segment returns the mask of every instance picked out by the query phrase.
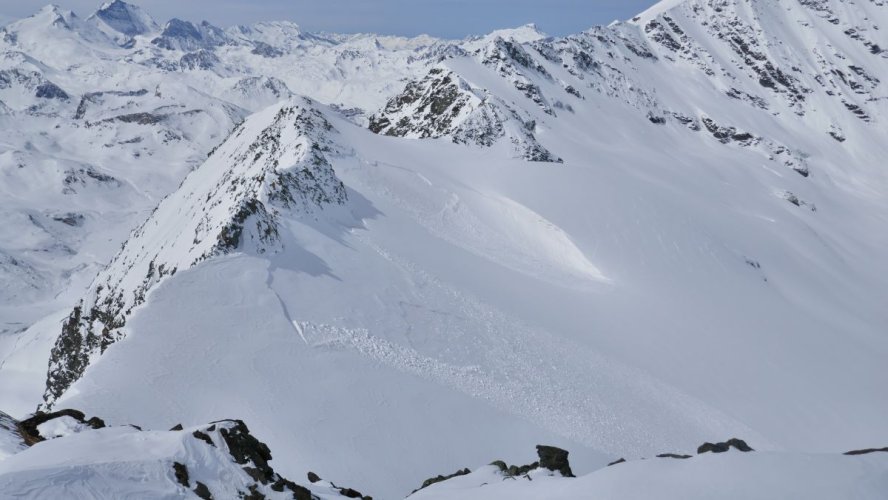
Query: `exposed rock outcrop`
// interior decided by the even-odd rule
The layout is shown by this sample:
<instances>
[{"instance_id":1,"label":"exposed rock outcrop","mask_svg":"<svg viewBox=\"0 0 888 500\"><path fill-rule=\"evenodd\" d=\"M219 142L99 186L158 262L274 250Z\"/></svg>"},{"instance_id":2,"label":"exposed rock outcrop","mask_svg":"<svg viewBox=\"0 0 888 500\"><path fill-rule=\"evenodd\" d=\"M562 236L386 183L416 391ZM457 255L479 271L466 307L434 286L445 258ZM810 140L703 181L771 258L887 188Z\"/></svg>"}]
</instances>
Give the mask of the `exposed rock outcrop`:
<instances>
[{"instance_id":1,"label":"exposed rock outcrop","mask_svg":"<svg viewBox=\"0 0 888 500\"><path fill-rule=\"evenodd\" d=\"M421 486L412 492L411 494L435 484L457 477L467 475L471 473L471 469L465 468L456 472L452 474L446 475L439 475L435 477L427 479L423 482ZM503 464L503 468L506 466Z\"/></svg>"},{"instance_id":2,"label":"exposed rock outcrop","mask_svg":"<svg viewBox=\"0 0 888 500\"><path fill-rule=\"evenodd\" d=\"M888 453L888 447L881 448L875 448L849 451L844 453L844 455L852 456L863 455L882 452Z\"/></svg>"},{"instance_id":3,"label":"exposed rock outcrop","mask_svg":"<svg viewBox=\"0 0 888 500\"><path fill-rule=\"evenodd\" d=\"M561 161L538 142L534 134L536 123L530 116L525 116L497 97L482 89L476 88L452 71L442 67L432 68L423 79L409 82L403 92L392 98L381 111L370 117L369 129L375 133L392 136L422 139L437 138L448 138L455 143L490 147L501 140L508 142L514 156L528 161L555 162Z\"/></svg>"},{"instance_id":4,"label":"exposed rock outcrop","mask_svg":"<svg viewBox=\"0 0 888 500\"><path fill-rule=\"evenodd\" d=\"M574 477L568 459L569 452L558 447L539 445L536 447L539 458L539 467L559 472L564 477Z\"/></svg>"},{"instance_id":5,"label":"exposed rock outcrop","mask_svg":"<svg viewBox=\"0 0 888 500\"><path fill-rule=\"evenodd\" d=\"M749 452L754 451L744 440L733 438L725 442L711 443L707 442L697 448L697 453L700 454L710 452L717 453L721 453L729 451L732 448L742 452Z\"/></svg>"}]
</instances>

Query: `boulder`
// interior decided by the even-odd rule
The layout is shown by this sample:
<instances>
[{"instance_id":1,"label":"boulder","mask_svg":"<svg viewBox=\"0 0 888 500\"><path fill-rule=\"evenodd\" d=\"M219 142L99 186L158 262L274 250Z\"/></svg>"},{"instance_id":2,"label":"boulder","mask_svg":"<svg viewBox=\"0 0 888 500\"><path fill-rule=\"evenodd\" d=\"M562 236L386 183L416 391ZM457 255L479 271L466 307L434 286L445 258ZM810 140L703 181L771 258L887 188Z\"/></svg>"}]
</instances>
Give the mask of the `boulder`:
<instances>
[{"instance_id":1,"label":"boulder","mask_svg":"<svg viewBox=\"0 0 888 500\"><path fill-rule=\"evenodd\" d=\"M537 445L537 452L540 459L539 466L546 469L560 472L565 477L575 477L571 470L568 459L569 452L560 448L549 446Z\"/></svg>"}]
</instances>

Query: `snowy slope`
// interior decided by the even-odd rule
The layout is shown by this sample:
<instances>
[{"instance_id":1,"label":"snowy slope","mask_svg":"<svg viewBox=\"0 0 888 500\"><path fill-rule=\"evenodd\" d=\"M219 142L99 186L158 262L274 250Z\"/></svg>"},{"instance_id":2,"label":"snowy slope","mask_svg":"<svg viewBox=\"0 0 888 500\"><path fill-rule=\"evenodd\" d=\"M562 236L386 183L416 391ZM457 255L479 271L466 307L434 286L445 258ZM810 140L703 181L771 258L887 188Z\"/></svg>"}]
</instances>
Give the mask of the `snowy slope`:
<instances>
[{"instance_id":1,"label":"snowy slope","mask_svg":"<svg viewBox=\"0 0 888 500\"><path fill-rule=\"evenodd\" d=\"M273 460L271 449L253 436L245 423L238 420L224 420L189 428L179 425L168 431L146 431L131 425L108 427L99 419L84 420L84 415L77 411L67 410L51 414L37 414L19 423L0 413L0 431L5 431L6 421L28 430L32 442L7 456L0 456L0 489L7 498L81 498L104 499L135 498L169 499L178 498L250 498L322 500L363 497L355 490L337 487L330 482L318 480L304 487L279 475L269 462Z\"/></svg>"},{"instance_id":2,"label":"snowy slope","mask_svg":"<svg viewBox=\"0 0 888 500\"><path fill-rule=\"evenodd\" d=\"M236 414L279 450L279 469L294 478L314 467L387 498L406 495L417 479L506 453L509 460L540 441L562 444L578 456L578 473L588 473L620 455L644 456L730 435L744 436L762 449L801 452L836 452L884 441L888 277L888 174L885 170L888 60L878 29L888 23L888 7L879 2L666 1L632 20L562 38L547 37L530 26L463 41L307 33L287 22L227 29L174 21L121 45L96 27L50 9L3 31L5 120L18 130L2 143L5 233L1 239L5 333L0 339L0 386L15 417L40 403L84 408L120 424L134 419L160 429L173 417L200 423ZM74 63L58 59L36 39L68 42ZM32 381L50 364L46 389Z\"/></svg>"},{"instance_id":3,"label":"snowy slope","mask_svg":"<svg viewBox=\"0 0 888 500\"><path fill-rule=\"evenodd\" d=\"M661 458L625 463L603 469L576 479L536 475L531 478L507 479L493 466L481 467L471 474L434 485L409 497L414 500L485 499L565 499L590 498L638 500L650 499L653 491L658 498L691 500L716 498L744 500L752 498L766 500L797 498L830 500L838 498L883 499L888 483L885 473L888 463L888 456L884 453L858 457L781 453L763 453L749 454L729 453L722 456L706 455L684 460Z\"/></svg>"},{"instance_id":4,"label":"snowy slope","mask_svg":"<svg viewBox=\"0 0 888 500\"><path fill-rule=\"evenodd\" d=\"M67 410L52 414L37 414L20 423L0 413L0 439L12 428L9 455L0 455L0 489L11 498L256 498L310 500L334 500L344 498L371 499L360 491L324 480L311 471L299 485L274 471L276 452L255 437L243 421L225 420L187 428L177 425L168 431L145 430L131 425L106 427L99 418L86 419L81 412ZM693 455L666 454L646 460L622 461L574 478L567 450L538 445L539 460L524 466L510 466L501 461L430 478L406 498L421 500L480 499L568 499L583 498L646 499L655 491L662 497L679 499L738 498L775 499L791 498L832 499L836 498L881 499L888 484L888 449L858 450L841 455L731 451ZM30 444L23 444L21 432L28 433Z\"/></svg>"},{"instance_id":5,"label":"snowy slope","mask_svg":"<svg viewBox=\"0 0 888 500\"><path fill-rule=\"evenodd\" d=\"M0 461L1 461L26 449L27 447L14 419L5 413L0 412Z\"/></svg>"}]
</instances>

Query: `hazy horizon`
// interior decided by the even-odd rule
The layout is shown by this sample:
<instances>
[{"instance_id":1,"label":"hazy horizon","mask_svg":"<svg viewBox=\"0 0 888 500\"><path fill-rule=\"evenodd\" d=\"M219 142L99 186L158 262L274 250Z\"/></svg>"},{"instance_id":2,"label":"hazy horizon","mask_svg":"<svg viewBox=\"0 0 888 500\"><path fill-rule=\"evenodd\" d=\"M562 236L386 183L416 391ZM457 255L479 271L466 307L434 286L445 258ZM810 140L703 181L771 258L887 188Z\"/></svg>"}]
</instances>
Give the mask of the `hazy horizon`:
<instances>
[{"instance_id":1,"label":"hazy horizon","mask_svg":"<svg viewBox=\"0 0 888 500\"><path fill-rule=\"evenodd\" d=\"M410 0L378 0L371 3L364 0L264 0L260 2L240 0L193 0L186 3L175 0L134 0L129 2L140 6L161 24L174 17L192 21L206 20L222 27L271 20L286 20L294 22L309 31L325 31L346 33L363 32L408 36L424 34L441 37L456 38L487 33L493 30L535 23L543 32L558 36L579 32L596 25L606 24L618 19L627 19L655 4L657 0L551 0L544 2L537 0ZM61 0L42 2L22 2L18 0L0 0L0 25L31 16L45 5L52 3L87 18L104 2L97 0Z\"/></svg>"}]
</instances>

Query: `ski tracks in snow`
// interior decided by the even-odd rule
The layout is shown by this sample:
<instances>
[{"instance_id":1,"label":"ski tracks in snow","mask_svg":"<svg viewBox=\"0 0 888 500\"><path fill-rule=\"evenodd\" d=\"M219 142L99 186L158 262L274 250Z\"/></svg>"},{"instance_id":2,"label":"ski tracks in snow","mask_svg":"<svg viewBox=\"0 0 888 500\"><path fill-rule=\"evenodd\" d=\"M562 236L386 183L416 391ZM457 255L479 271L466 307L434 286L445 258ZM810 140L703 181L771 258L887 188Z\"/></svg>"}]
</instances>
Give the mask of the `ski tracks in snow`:
<instances>
[{"instance_id":1,"label":"ski tracks in snow","mask_svg":"<svg viewBox=\"0 0 888 500\"><path fill-rule=\"evenodd\" d=\"M520 322L478 299L458 290L368 239L367 235L353 232L355 238L407 274L421 304L436 304L436 311L417 310L402 319L411 326L412 336L409 347L382 337L392 333L309 322L294 322L297 331L309 345L321 349L348 350L391 368L427 379L488 402L500 410L523 417L549 430L597 449L617 453L647 454L683 448L688 443L723 435L742 435L764 445L765 440L744 425L642 372L604 358L585 346Z\"/></svg>"}]
</instances>

